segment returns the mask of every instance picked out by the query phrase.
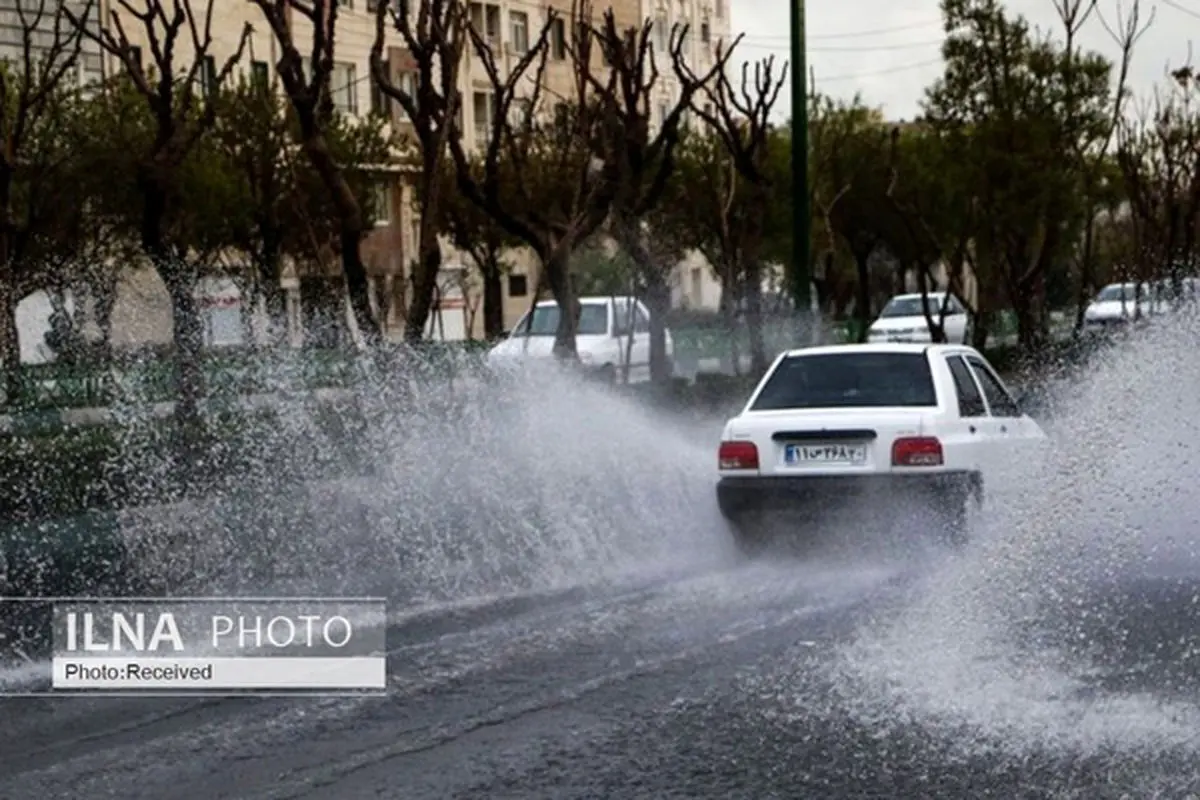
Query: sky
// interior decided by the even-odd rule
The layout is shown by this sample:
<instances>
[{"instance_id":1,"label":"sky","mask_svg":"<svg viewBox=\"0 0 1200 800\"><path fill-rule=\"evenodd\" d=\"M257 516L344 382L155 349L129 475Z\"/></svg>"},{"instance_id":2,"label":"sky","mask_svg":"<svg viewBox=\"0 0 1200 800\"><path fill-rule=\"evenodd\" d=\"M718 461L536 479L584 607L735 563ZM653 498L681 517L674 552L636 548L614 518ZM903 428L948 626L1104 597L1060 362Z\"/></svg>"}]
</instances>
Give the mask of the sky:
<instances>
[{"instance_id":1,"label":"sky","mask_svg":"<svg viewBox=\"0 0 1200 800\"><path fill-rule=\"evenodd\" d=\"M941 74L940 44L943 36L938 0L808 0L806 14L808 66L815 75L817 91L848 99L859 93L868 105L882 107L889 119L910 119L918 113L924 88ZM1200 63L1200 0L1141 0L1140 17L1152 23L1139 41L1132 62L1129 88L1142 97L1163 83L1166 70L1189 63L1189 36L1197 39L1194 63ZM789 0L732 0L732 28L746 35L738 48L744 59L757 60L773 55L778 63L789 59ZM1008 0L1005 5L1011 13L1022 14L1032 25L1060 36L1064 28L1055 11L1055 0ZM1117 60L1121 52L1094 12L1078 36L1081 45ZM1096 9L1114 28L1118 13L1128 14L1134 0L1097 0ZM778 100L775 117L782 120L790 117L790 94L786 85Z\"/></svg>"}]
</instances>

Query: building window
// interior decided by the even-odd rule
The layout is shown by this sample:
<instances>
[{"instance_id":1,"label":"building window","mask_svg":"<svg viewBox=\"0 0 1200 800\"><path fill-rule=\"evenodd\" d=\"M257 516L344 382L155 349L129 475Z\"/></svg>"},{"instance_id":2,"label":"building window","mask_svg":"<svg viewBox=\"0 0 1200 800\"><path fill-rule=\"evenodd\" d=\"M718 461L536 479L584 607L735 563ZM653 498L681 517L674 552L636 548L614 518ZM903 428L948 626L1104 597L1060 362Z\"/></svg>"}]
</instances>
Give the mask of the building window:
<instances>
[{"instance_id":1,"label":"building window","mask_svg":"<svg viewBox=\"0 0 1200 800\"><path fill-rule=\"evenodd\" d=\"M560 17L554 20L550 30L551 55L556 60L564 60L566 57L566 48L565 25L564 20Z\"/></svg>"},{"instance_id":2,"label":"building window","mask_svg":"<svg viewBox=\"0 0 1200 800\"><path fill-rule=\"evenodd\" d=\"M499 46L501 38L501 18L499 6L490 4L486 6L486 19L485 23L486 35L489 46L496 50Z\"/></svg>"},{"instance_id":3,"label":"building window","mask_svg":"<svg viewBox=\"0 0 1200 800\"><path fill-rule=\"evenodd\" d=\"M527 278L524 274L508 274L508 293L510 297L518 298L527 296L528 291Z\"/></svg>"},{"instance_id":4,"label":"building window","mask_svg":"<svg viewBox=\"0 0 1200 800\"><path fill-rule=\"evenodd\" d=\"M270 80L269 73L269 65L263 61L252 61L251 66L251 81L254 86L261 89L266 89L269 85Z\"/></svg>"},{"instance_id":5,"label":"building window","mask_svg":"<svg viewBox=\"0 0 1200 800\"><path fill-rule=\"evenodd\" d=\"M711 33L709 22L706 20L701 25L701 41L706 44L710 43Z\"/></svg>"},{"instance_id":6,"label":"building window","mask_svg":"<svg viewBox=\"0 0 1200 800\"><path fill-rule=\"evenodd\" d=\"M203 58L200 73L200 78L202 90L206 96L210 96L216 93L218 89L218 77L215 57L208 55Z\"/></svg>"},{"instance_id":7,"label":"building window","mask_svg":"<svg viewBox=\"0 0 1200 800\"><path fill-rule=\"evenodd\" d=\"M494 120L495 100L494 95L489 92L475 92L473 96L473 104L475 135L477 142L484 143L489 140Z\"/></svg>"},{"instance_id":8,"label":"building window","mask_svg":"<svg viewBox=\"0 0 1200 800\"><path fill-rule=\"evenodd\" d=\"M140 68L143 64L142 48L138 46L131 46L129 50L130 60Z\"/></svg>"},{"instance_id":9,"label":"building window","mask_svg":"<svg viewBox=\"0 0 1200 800\"><path fill-rule=\"evenodd\" d=\"M373 188L372 207L375 225L380 226L391 225L393 217L393 186L391 180L383 177Z\"/></svg>"},{"instance_id":10,"label":"building window","mask_svg":"<svg viewBox=\"0 0 1200 800\"><path fill-rule=\"evenodd\" d=\"M416 72L407 71L398 73L396 81L399 89L415 102L416 102L418 91L418 81ZM407 113L402 108L400 113L406 117Z\"/></svg>"},{"instance_id":11,"label":"building window","mask_svg":"<svg viewBox=\"0 0 1200 800\"><path fill-rule=\"evenodd\" d=\"M529 42L528 38L529 34L528 15L524 12L515 12L510 12L511 42L514 52L523 54L528 51L529 46Z\"/></svg>"},{"instance_id":12,"label":"building window","mask_svg":"<svg viewBox=\"0 0 1200 800\"><path fill-rule=\"evenodd\" d=\"M330 90L334 106L343 113L357 114L357 81L356 68L355 64L339 63L335 62L330 77Z\"/></svg>"},{"instance_id":13,"label":"building window","mask_svg":"<svg viewBox=\"0 0 1200 800\"><path fill-rule=\"evenodd\" d=\"M669 44L669 28L667 16L665 11L659 11L656 19L653 25L654 29L656 48L661 52L666 52Z\"/></svg>"},{"instance_id":14,"label":"building window","mask_svg":"<svg viewBox=\"0 0 1200 800\"><path fill-rule=\"evenodd\" d=\"M102 82L104 75L102 59L100 55L96 53L81 53L79 57L80 67L79 66L80 82L81 86L88 87Z\"/></svg>"},{"instance_id":15,"label":"building window","mask_svg":"<svg viewBox=\"0 0 1200 800\"><path fill-rule=\"evenodd\" d=\"M528 98L515 98L510 106L509 121L510 127L514 129L523 129L533 121L533 101Z\"/></svg>"},{"instance_id":16,"label":"building window","mask_svg":"<svg viewBox=\"0 0 1200 800\"><path fill-rule=\"evenodd\" d=\"M719 19L724 19L724 0L715 0L715 16Z\"/></svg>"}]
</instances>

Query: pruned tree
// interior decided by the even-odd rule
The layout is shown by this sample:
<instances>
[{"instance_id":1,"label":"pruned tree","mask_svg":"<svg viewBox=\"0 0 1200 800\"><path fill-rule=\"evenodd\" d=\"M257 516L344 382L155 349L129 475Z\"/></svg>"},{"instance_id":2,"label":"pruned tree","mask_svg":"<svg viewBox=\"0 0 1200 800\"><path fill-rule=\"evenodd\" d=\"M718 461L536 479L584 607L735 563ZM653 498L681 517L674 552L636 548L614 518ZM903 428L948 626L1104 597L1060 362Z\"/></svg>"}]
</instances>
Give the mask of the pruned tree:
<instances>
[{"instance_id":1,"label":"pruned tree","mask_svg":"<svg viewBox=\"0 0 1200 800\"><path fill-rule=\"evenodd\" d=\"M1080 52L1076 42L1079 32L1094 14L1120 51L1116 79L1108 105L1108 115L1105 124L1093 127L1083 135L1068 140L1067 154L1080 175L1084 200L1083 241L1073 255L1075 278L1075 313L1074 332L1077 336L1083 331L1085 310L1096 287L1097 226L1111 208L1115 186L1111 166L1111 146L1118 129L1125 117L1128 77L1135 45L1154 22L1154 9L1142 23L1140 1L1134 0L1127 14L1118 5L1115 20L1110 23L1099 8L1096 0L1054 0L1054 6L1064 30L1063 56L1064 104L1067 113L1076 113L1079 100L1087 100L1087 55Z\"/></svg>"},{"instance_id":2,"label":"pruned tree","mask_svg":"<svg viewBox=\"0 0 1200 800\"><path fill-rule=\"evenodd\" d=\"M329 195L336 213L340 259L351 306L358 331L369 349L382 342L384 315L374 316L371 307L370 284L361 250L362 240L369 230L367 216L346 172L353 166L339 163L329 139L329 129L334 113L331 79L333 75L339 0L252 0L262 12L280 48L277 71L295 114L298 130L298 140ZM311 44L308 53L302 55L296 44L295 24L298 19L311 26Z\"/></svg>"},{"instance_id":3,"label":"pruned tree","mask_svg":"<svg viewBox=\"0 0 1200 800\"><path fill-rule=\"evenodd\" d=\"M175 413L186 449L198 443L204 428L200 408L205 383L200 359L204 335L195 294L200 271L189 241L172 235L172 218L184 212L185 205L194 199L183 195L183 174L191 157L216 124L218 90L240 61L251 31L246 25L232 54L218 66L212 54L214 3L209 3L200 15L188 0L146 0L138 6L131 0L120 0L100 29L91 29L83 18L74 18L76 26L120 62L124 75L107 93L120 92L125 80L148 110L150 122L135 157L134 173L141 206L139 238L146 254L166 286L172 305L177 392ZM151 63L142 63L142 48L134 41L146 43ZM186 49L189 55L182 59L178 54Z\"/></svg>"},{"instance_id":4,"label":"pruned tree","mask_svg":"<svg viewBox=\"0 0 1200 800\"><path fill-rule=\"evenodd\" d=\"M36 0L32 4L20 1L14 5L19 40L16 57L0 66L0 361L3 365L4 384L10 392L18 376L20 360L16 305L22 298L20 286L28 277L21 274L31 262L22 260L18 239L29 237L32 218L17 221L14 205L21 191L19 175L31 141L45 136L47 118L56 113L64 99L64 90L74 82L73 70L77 64L83 40L83 33L72 21L65 4L51 0ZM86 0L77 16L93 22L93 0Z\"/></svg>"},{"instance_id":5,"label":"pruned tree","mask_svg":"<svg viewBox=\"0 0 1200 800\"><path fill-rule=\"evenodd\" d=\"M330 293L315 290L310 273L328 274L330 257L338 252L340 233L338 209L308 157L294 146L298 128L289 98L279 90L278 81L260 84L245 79L223 91L215 138L226 165L232 169L241 196L230 241L250 263L232 275L254 295L262 294L269 322L268 340L277 344L287 329L284 294L281 283L283 265L290 261L296 268L305 298L305 337L306 347L335 346L348 339L344 289ZM338 163L346 164L345 178L368 219L377 212L373 190L377 181L369 170L355 169L348 165L382 163L389 157L390 144L381 120L370 118L354 124L335 112L327 120L323 132ZM327 285L318 279L317 288Z\"/></svg>"},{"instance_id":6,"label":"pruned tree","mask_svg":"<svg viewBox=\"0 0 1200 800\"><path fill-rule=\"evenodd\" d=\"M488 77L494 99L481 159L473 160L464 143L460 120L451 117L450 150L456 166L460 190L513 236L527 245L538 256L541 272L534 284L548 286L560 310L553 351L558 358L575 359L579 308L570 270L571 256L607 219L620 184L620 166L605 148L613 141L611 110L593 93L593 37L587 24L592 19L589 2L579 2L572 6L569 42L563 42L573 69L572 94L558 98L554 114L545 114L542 105L550 33L563 19L552 9L535 42L506 73L502 71L483 31L467 26L472 45ZM615 90L616 73L610 70L608 82L601 81L609 93Z\"/></svg>"},{"instance_id":7,"label":"pruned tree","mask_svg":"<svg viewBox=\"0 0 1200 800\"><path fill-rule=\"evenodd\" d=\"M1198 255L1197 225L1200 220L1200 102L1200 83L1189 66L1175 69L1167 86L1156 90L1137 117L1122 120L1116 135L1116 157L1128 203L1133 247L1128 262L1116 277L1123 281L1176 280L1200 267Z\"/></svg>"},{"instance_id":8,"label":"pruned tree","mask_svg":"<svg viewBox=\"0 0 1200 800\"><path fill-rule=\"evenodd\" d=\"M505 332L503 279L511 266L506 262L505 253L523 243L497 223L494 218L457 190L457 176L454 164L444 163L440 177L440 199L436 206L437 212L436 229L447 235L455 248L469 255L478 272L482 289L482 305L484 334L487 339L499 339ZM479 170L479 163L472 163L472 170Z\"/></svg>"},{"instance_id":9,"label":"pruned tree","mask_svg":"<svg viewBox=\"0 0 1200 800\"><path fill-rule=\"evenodd\" d=\"M735 87L728 73L722 69L716 81L698 84L704 103L693 101L693 111L701 117L729 154L731 167L742 180L731 183L731 192L741 192L739 223L735 228L728 216L722 225L725 241L721 249L728 273L743 276L741 300L744 305L750 342L751 369L757 374L764 373L768 365L762 323L762 307L764 222L771 199L772 177L769 166L772 125L770 115L787 77L787 67L777 70L772 56L755 63L752 74L749 63L743 65L740 86ZM734 207L732 198L726 205L727 209Z\"/></svg>"},{"instance_id":10,"label":"pruned tree","mask_svg":"<svg viewBox=\"0 0 1200 800\"><path fill-rule=\"evenodd\" d=\"M242 80L224 94L216 128L216 138L223 157L238 177L243 197L242 205L249 213L241 215L232 235L232 241L248 258L252 267L246 281L263 300L267 323L266 340L271 346L280 343L286 330L286 303L281 281L283 264L298 231L295 224L299 189L292 149L293 129L286 104L287 100L273 84L260 85L248 80Z\"/></svg>"},{"instance_id":11,"label":"pruned tree","mask_svg":"<svg viewBox=\"0 0 1200 800\"><path fill-rule=\"evenodd\" d=\"M657 127L652 123L660 76L654 53L654 24L648 19L639 27L620 28L611 9L605 12L601 26L589 26L615 80L602 80L590 70L583 73L613 121L612 132L617 138L609 147L620 174L619 189L612 206L611 231L634 262L640 290L650 310L650 372L652 382L663 383L672 377L666 349L666 318L671 305L670 272L681 257L680 243L663 240L647 224L647 215L661 201L674 165L674 152L682 137L685 118L698 92L722 75L739 37L730 48L719 47L712 66L701 75L691 69L683 49L688 41L688 25L677 25L669 32L668 49L672 71L680 89Z\"/></svg>"},{"instance_id":12,"label":"pruned tree","mask_svg":"<svg viewBox=\"0 0 1200 800\"><path fill-rule=\"evenodd\" d=\"M372 78L384 96L398 104L406 116L419 149L419 166L416 187L420 211L417 257L412 269L410 302L405 316L405 340L420 341L432 308L442 262L438 223L446 186L442 178L443 166L448 160L448 140L451 128L444 121L457 117L461 104L458 80L467 40L465 16L466 5L458 0L420 0L415 11L415 25L410 3L379 2L376 12L376 32L371 54ZM408 91L393 79L390 57L385 56L384 47L389 21L404 43L416 67L415 91Z\"/></svg>"}]
</instances>

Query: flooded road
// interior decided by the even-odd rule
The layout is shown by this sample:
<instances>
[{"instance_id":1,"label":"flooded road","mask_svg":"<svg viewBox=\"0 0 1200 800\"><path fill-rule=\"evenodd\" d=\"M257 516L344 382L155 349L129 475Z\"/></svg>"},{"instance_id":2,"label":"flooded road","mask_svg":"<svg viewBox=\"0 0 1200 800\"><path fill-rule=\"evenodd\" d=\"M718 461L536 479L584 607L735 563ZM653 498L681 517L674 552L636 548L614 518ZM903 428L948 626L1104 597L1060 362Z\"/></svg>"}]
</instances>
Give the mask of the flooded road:
<instances>
[{"instance_id":1,"label":"flooded road","mask_svg":"<svg viewBox=\"0 0 1200 800\"><path fill-rule=\"evenodd\" d=\"M1199 582L1175 577L1107 589L1094 600L1108 618L1119 607L1131 614L1123 649L1105 648L1107 662L1055 662L1034 633L1018 647L1037 648L1040 673L996 670L1005 654L937 651L936 635L913 627L912 613L938 591L952 557L931 556L918 565L853 563L836 558L739 564L671 581L503 598L438 609L396 620L389 631L390 696L365 698L220 700L100 699L9 700L0 705L0 797L454 798L936 796L965 797L1183 797L1200 789L1196 708L1200 679L1172 646L1197 635ZM907 625L913 647L891 640Z\"/></svg>"}]
</instances>

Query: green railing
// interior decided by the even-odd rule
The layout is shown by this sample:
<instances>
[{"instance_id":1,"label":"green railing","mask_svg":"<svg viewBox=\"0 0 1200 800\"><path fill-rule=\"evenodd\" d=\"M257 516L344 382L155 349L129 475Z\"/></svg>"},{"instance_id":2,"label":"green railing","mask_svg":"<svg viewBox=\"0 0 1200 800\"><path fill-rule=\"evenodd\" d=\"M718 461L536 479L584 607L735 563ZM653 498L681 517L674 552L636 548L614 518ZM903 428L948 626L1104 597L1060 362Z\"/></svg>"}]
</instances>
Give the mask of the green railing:
<instances>
[{"instance_id":1,"label":"green railing","mask_svg":"<svg viewBox=\"0 0 1200 800\"><path fill-rule=\"evenodd\" d=\"M43 411L60 409L147 405L174 400L174 364L169 356L115 361L108 366L47 364L23 366L14 387L0 387L0 413ZM358 361L343 351L303 351L286 348L276 351L211 351L204 356L203 365L207 398L223 402L247 395L354 386L362 372ZM690 373L703 361L716 359L726 364L734 351L730 333L721 325L672 328L676 362ZM488 347L483 341L422 344L420 357L424 365L440 371L453 370L467 357L481 355ZM798 345L788 322L770 321L763 327L769 355ZM1016 324L1011 314L1001 314L992 329L992 343L1005 345L1015 338ZM854 340L853 321L827 325L827 333L836 341ZM748 333L743 325L733 336L741 356L749 353ZM1054 329L1069 329L1069 320L1055 318Z\"/></svg>"}]
</instances>

